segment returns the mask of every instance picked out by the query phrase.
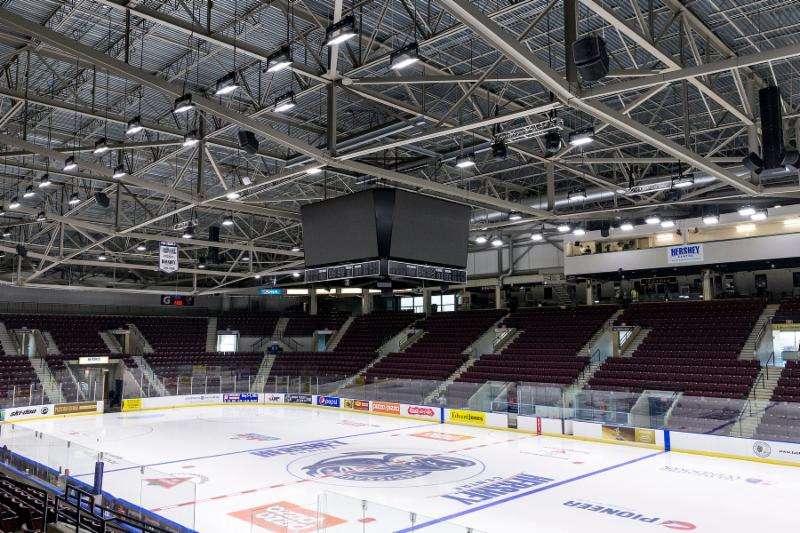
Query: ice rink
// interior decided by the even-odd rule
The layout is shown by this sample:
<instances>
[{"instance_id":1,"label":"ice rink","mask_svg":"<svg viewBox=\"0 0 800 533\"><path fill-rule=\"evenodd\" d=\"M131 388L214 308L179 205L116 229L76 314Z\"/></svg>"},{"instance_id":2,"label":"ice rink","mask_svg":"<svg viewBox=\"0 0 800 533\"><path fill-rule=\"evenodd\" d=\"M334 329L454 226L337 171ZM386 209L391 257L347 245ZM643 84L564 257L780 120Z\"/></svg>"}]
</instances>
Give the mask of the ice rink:
<instances>
[{"instance_id":1,"label":"ice rink","mask_svg":"<svg viewBox=\"0 0 800 533\"><path fill-rule=\"evenodd\" d=\"M796 531L800 523L793 506L800 491L800 469L759 463L664 452L647 449L363 414L349 411L277 406L219 406L43 420L17 424L106 453L105 490L118 496L134 498L137 490L144 506L202 532L315 531L317 510L325 532L466 531L448 524L452 523L491 533L525 532L556 533L667 531L746 532L759 531ZM2 441L11 447L32 446L6 426ZM27 449L55 465L59 451ZM91 483L91 470L71 472ZM143 473L134 464L153 468ZM370 501L364 510L361 499Z\"/></svg>"}]
</instances>

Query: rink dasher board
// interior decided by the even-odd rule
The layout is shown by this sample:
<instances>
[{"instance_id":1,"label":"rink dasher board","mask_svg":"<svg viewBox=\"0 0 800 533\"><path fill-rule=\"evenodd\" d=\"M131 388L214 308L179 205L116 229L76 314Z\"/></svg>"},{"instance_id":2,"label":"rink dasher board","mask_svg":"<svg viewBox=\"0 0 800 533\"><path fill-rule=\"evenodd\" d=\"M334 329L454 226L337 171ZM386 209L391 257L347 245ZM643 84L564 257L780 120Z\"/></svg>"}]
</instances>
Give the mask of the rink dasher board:
<instances>
[{"instance_id":1,"label":"rink dasher board","mask_svg":"<svg viewBox=\"0 0 800 533\"><path fill-rule=\"evenodd\" d=\"M604 425L600 423L525 416L517 416L517 428L508 427L508 416L503 413L490 413L389 402L358 400L333 396L274 393L217 393L129 399L125 400L129 408L122 410L126 412L214 406L275 406L334 410L456 425L460 425L602 443L631 446L714 457L743 460L788 466L800 466L800 444L794 443L679 432L658 429L654 430L655 442L651 444L605 438L603 434ZM98 402L97 412L65 414L41 414L43 408L48 408L47 412L54 413L52 404L3 410L4 417L3 424L44 419L103 414L103 402ZM31 410L31 414L6 419L6 411ZM466 423L458 420L465 417L469 418Z\"/></svg>"}]
</instances>

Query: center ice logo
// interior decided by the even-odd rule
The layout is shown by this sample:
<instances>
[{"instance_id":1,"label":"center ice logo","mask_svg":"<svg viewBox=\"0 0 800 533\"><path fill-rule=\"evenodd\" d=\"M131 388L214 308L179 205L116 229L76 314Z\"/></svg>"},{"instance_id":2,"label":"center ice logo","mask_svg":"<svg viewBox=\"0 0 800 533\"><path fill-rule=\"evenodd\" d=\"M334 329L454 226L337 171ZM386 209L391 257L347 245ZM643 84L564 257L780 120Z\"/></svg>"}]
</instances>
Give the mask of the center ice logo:
<instances>
[{"instance_id":1,"label":"center ice logo","mask_svg":"<svg viewBox=\"0 0 800 533\"><path fill-rule=\"evenodd\" d=\"M416 454L377 452L350 452L340 456L321 460L314 464L302 469L311 477L334 477L338 479L357 481L391 481L418 478L430 475L435 472L448 471L475 466L475 462L470 460L456 457L440 456L432 456Z\"/></svg>"}]
</instances>

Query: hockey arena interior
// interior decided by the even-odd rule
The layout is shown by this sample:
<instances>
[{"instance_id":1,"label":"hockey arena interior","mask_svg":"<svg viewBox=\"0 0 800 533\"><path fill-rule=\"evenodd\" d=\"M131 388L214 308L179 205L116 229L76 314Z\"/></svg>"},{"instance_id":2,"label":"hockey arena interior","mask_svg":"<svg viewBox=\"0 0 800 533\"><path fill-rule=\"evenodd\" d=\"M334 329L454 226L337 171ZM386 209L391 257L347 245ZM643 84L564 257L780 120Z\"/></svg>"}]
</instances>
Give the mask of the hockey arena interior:
<instances>
[{"instance_id":1,"label":"hockey arena interior","mask_svg":"<svg viewBox=\"0 0 800 533\"><path fill-rule=\"evenodd\" d=\"M800 0L0 0L0 533L503 533L792 532L800 530L796 505L800 478Z\"/></svg>"}]
</instances>

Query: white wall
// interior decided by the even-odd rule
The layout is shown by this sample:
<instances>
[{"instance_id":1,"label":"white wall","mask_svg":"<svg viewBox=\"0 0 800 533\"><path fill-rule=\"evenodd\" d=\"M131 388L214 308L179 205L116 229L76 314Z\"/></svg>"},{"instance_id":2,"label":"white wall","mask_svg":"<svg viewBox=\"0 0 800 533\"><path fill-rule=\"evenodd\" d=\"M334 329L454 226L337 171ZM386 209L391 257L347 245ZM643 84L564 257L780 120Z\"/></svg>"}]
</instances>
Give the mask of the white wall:
<instances>
[{"instance_id":1,"label":"white wall","mask_svg":"<svg viewBox=\"0 0 800 533\"><path fill-rule=\"evenodd\" d=\"M562 251L549 243L536 244L527 252L528 245L515 245L513 255L518 261L514 266L514 272L529 272L539 270L555 269L560 270L564 265L564 255ZM478 277L495 276L507 272L509 265L509 251L508 247L501 248L502 262L501 268L498 270L498 250L493 248L469 253L467 268L469 277Z\"/></svg>"}]
</instances>

